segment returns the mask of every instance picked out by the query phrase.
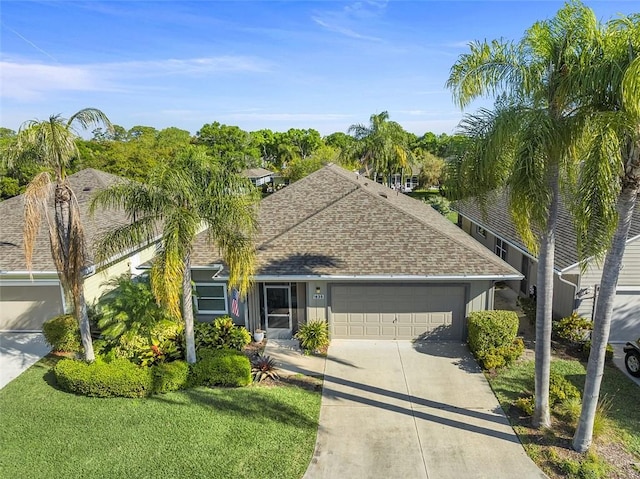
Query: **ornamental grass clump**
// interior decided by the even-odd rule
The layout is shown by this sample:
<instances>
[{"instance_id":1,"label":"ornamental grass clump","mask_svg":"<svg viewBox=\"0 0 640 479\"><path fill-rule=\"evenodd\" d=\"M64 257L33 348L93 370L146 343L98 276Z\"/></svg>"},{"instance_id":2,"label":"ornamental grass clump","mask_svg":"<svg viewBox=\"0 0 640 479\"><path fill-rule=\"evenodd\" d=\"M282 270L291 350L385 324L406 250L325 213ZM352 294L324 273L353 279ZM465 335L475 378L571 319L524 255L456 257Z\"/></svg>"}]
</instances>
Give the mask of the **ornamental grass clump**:
<instances>
[{"instance_id":1,"label":"ornamental grass clump","mask_svg":"<svg viewBox=\"0 0 640 479\"><path fill-rule=\"evenodd\" d=\"M294 336L299 340L301 348L303 349L305 354L309 354L313 352L317 352L329 346L329 341L328 324L324 321L319 320L313 321L300 326L298 331Z\"/></svg>"}]
</instances>

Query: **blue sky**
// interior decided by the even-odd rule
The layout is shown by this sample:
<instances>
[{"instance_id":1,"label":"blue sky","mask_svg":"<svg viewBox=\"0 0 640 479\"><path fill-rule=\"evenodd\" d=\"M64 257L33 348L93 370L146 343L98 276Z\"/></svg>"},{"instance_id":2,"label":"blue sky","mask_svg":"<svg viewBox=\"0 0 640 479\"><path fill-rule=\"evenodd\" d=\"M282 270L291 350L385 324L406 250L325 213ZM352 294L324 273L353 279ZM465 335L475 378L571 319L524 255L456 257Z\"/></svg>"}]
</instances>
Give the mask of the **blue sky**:
<instances>
[{"instance_id":1,"label":"blue sky","mask_svg":"<svg viewBox=\"0 0 640 479\"><path fill-rule=\"evenodd\" d=\"M179 2L123 1L59 2L3 0L0 15L0 126L17 130L23 121L60 113L65 117L86 106L102 109L114 123L129 128L138 124L161 128L176 126L194 133L204 124L216 121L250 131L265 128L280 132L292 128L315 128L324 135L345 130L353 123L367 123L371 114L386 111L406 129L420 135L427 131L451 134L462 115L444 86L451 66L471 41L497 38L518 39L535 21L551 17L563 4L556 1L292 1L211 1ZM586 1L601 20L638 11L638 2Z\"/></svg>"}]
</instances>

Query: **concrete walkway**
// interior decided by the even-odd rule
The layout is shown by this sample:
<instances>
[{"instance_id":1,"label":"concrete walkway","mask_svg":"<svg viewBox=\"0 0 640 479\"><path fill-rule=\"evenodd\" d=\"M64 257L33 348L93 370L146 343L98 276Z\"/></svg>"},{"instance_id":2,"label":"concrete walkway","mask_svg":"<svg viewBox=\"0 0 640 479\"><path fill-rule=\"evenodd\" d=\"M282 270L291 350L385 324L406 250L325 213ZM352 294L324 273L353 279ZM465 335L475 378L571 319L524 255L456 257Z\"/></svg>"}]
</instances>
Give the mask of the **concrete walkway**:
<instances>
[{"instance_id":1,"label":"concrete walkway","mask_svg":"<svg viewBox=\"0 0 640 479\"><path fill-rule=\"evenodd\" d=\"M521 479L546 477L527 456L482 373L464 345L451 342L427 342L414 345L408 341L361 341L332 340L325 369L319 431L313 459L304 477L308 479L357 477L370 479L385 478L469 479L474 478L496 479L517 477Z\"/></svg>"},{"instance_id":2,"label":"concrete walkway","mask_svg":"<svg viewBox=\"0 0 640 479\"><path fill-rule=\"evenodd\" d=\"M304 355L299 346L299 342L294 339L290 340L268 339L263 355L272 357L279 370L278 372L280 376L288 376L298 374L309 376L319 377L323 376L325 369L326 358L320 356Z\"/></svg>"},{"instance_id":3,"label":"concrete walkway","mask_svg":"<svg viewBox=\"0 0 640 479\"><path fill-rule=\"evenodd\" d=\"M42 333L22 333L0 332L0 389L18 376L36 362L49 353L50 348L45 341Z\"/></svg>"}]
</instances>

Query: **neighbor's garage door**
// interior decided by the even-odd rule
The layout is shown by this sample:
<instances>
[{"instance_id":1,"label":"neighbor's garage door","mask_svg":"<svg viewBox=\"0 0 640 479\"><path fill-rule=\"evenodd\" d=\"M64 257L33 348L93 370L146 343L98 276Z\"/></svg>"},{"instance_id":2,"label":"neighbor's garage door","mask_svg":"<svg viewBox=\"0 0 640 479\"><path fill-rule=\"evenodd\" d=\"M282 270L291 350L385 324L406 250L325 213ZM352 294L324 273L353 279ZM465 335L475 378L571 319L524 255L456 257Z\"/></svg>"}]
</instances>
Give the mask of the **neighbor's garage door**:
<instances>
[{"instance_id":1,"label":"neighbor's garage door","mask_svg":"<svg viewBox=\"0 0 640 479\"><path fill-rule=\"evenodd\" d=\"M640 338L640 291L621 291L619 290L616 295L614 304L609 341L614 342L624 342Z\"/></svg>"},{"instance_id":2,"label":"neighbor's garage door","mask_svg":"<svg viewBox=\"0 0 640 479\"><path fill-rule=\"evenodd\" d=\"M419 337L434 339L463 340L465 309L465 286L435 286L345 285L333 285L331 289L331 315L333 338L341 339L413 339Z\"/></svg>"},{"instance_id":3,"label":"neighbor's garage door","mask_svg":"<svg viewBox=\"0 0 640 479\"><path fill-rule=\"evenodd\" d=\"M14 285L8 286L0 285L0 330L41 330L43 322L54 316L62 313L63 309L60 284L50 284L40 285L35 282L25 282L25 285Z\"/></svg>"}]
</instances>

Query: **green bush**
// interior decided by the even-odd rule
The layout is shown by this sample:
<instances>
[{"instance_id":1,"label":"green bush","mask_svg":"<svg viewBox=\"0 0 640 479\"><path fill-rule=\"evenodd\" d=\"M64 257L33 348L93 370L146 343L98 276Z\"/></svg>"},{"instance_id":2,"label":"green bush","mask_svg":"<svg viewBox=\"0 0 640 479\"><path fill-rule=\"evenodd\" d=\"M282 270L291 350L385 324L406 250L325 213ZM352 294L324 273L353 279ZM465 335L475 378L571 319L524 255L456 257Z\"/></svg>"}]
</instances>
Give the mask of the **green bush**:
<instances>
[{"instance_id":1,"label":"green bush","mask_svg":"<svg viewBox=\"0 0 640 479\"><path fill-rule=\"evenodd\" d=\"M315 321L311 321L300 326L298 331L295 336L299 341L301 346L306 354L325 348L329 345L328 324L324 321L319 320Z\"/></svg>"},{"instance_id":2,"label":"green bush","mask_svg":"<svg viewBox=\"0 0 640 479\"><path fill-rule=\"evenodd\" d=\"M517 313L510 311L479 311L470 313L468 320L468 341L471 351L485 369L492 369L504 366L513 362L524 352L524 345L521 339L516 339L519 323Z\"/></svg>"},{"instance_id":3,"label":"green bush","mask_svg":"<svg viewBox=\"0 0 640 479\"><path fill-rule=\"evenodd\" d=\"M610 472L610 468L605 460L601 458L592 452L588 452L586 458L581 461L566 459L560 464L560 468L567 478L572 479L602 479L608 477Z\"/></svg>"},{"instance_id":4,"label":"green bush","mask_svg":"<svg viewBox=\"0 0 640 479\"><path fill-rule=\"evenodd\" d=\"M583 345L582 353L585 360L588 360L590 354L591 344L591 340L587 340ZM614 352L613 346L611 344L607 344L605 354L605 361L610 362L613 360Z\"/></svg>"},{"instance_id":5,"label":"green bush","mask_svg":"<svg viewBox=\"0 0 640 479\"><path fill-rule=\"evenodd\" d=\"M573 399L580 399L581 395L577 387L568 380L565 377L562 373L555 371L552 368L550 372L549 395L549 402L551 406Z\"/></svg>"},{"instance_id":6,"label":"green bush","mask_svg":"<svg viewBox=\"0 0 640 479\"><path fill-rule=\"evenodd\" d=\"M227 316L223 316L215 319L212 323L199 322L194 325L195 344L197 349L231 349L240 351L251 342L251 334L243 327L236 326L231 318Z\"/></svg>"},{"instance_id":7,"label":"green bush","mask_svg":"<svg viewBox=\"0 0 640 479\"><path fill-rule=\"evenodd\" d=\"M53 370L57 381L61 388L67 391L85 396L104 397L144 397L150 395L153 391L152 369L137 366L126 359L116 359L110 363L99 359L89 364L82 361L66 359L57 363Z\"/></svg>"},{"instance_id":8,"label":"green bush","mask_svg":"<svg viewBox=\"0 0 640 479\"><path fill-rule=\"evenodd\" d=\"M187 387L189 379L189 365L184 361L175 361L171 362L161 363L152 367L153 381L153 387L154 393L165 393L179 390Z\"/></svg>"},{"instance_id":9,"label":"green bush","mask_svg":"<svg viewBox=\"0 0 640 479\"><path fill-rule=\"evenodd\" d=\"M532 395L527 397L523 397L519 398L515 401L515 406L521 410L528 416L532 416L534 412L535 404L535 399Z\"/></svg>"},{"instance_id":10,"label":"green bush","mask_svg":"<svg viewBox=\"0 0 640 479\"><path fill-rule=\"evenodd\" d=\"M77 321L73 315L59 315L47 321L43 324L43 334L48 344L52 347L53 351L60 352L78 352L82 350L82 346L79 328Z\"/></svg>"},{"instance_id":11,"label":"green bush","mask_svg":"<svg viewBox=\"0 0 640 479\"><path fill-rule=\"evenodd\" d=\"M221 386L240 387L248 385L252 382L251 365L248 357L239 352L234 350L216 349L202 349L198 351L198 361L192 366L189 384L192 386Z\"/></svg>"},{"instance_id":12,"label":"green bush","mask_svg":"<svg viewBox=\"0 0 640 479\"><path fill-rule=\"evenodd\" d=\"M581 317L575 312L570 315L570 316L553 323L553 333L560 339L576 343L584 342L588 337L589 331L591 331L593 327L592 322L588 319Z\"/></svg>"}]
</instances>

